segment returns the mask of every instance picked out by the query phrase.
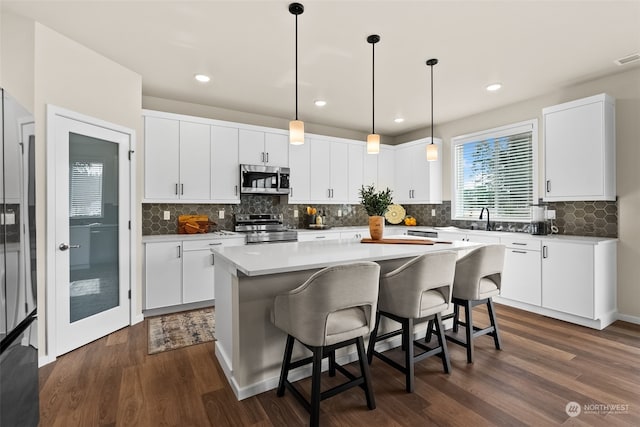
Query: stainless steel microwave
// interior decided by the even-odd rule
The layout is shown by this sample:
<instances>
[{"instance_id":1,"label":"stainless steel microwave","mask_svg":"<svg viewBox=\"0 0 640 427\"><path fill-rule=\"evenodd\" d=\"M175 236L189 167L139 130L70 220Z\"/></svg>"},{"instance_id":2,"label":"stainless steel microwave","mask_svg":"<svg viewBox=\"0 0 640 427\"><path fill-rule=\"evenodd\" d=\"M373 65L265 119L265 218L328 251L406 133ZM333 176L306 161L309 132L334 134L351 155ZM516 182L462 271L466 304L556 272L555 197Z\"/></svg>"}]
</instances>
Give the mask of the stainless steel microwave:
<instances>
[{"instance_id":1,"label":"stainless steel microwave","mask_svg":"<svg viewBox=\"0 0 640 427\"><path fill-rule=\"evenodd\" d=\"M289 194L289 183L290 169L287 167L278 167L258 165L251 165L241 164L240 170L241 194Z\"/></svg>"}]
</instances>

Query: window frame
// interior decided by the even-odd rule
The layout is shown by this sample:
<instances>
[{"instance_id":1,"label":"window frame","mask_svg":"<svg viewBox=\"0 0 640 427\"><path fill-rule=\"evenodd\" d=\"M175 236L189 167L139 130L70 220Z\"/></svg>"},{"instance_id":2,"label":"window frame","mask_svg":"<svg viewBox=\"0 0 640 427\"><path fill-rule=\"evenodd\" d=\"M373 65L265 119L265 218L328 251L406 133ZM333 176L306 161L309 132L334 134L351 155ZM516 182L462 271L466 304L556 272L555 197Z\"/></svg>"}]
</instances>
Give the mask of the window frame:
<instances>
[{"instance_id":1,"label":"window frame","mask_svg":"<svg viewBox=\"0 0 640 427\"><path fill-rule=\"evenodd\" d=\"M450 146L451 152L451 219L457 221L471 221L478 218L462 217L456 217L457 205L457 180L458 174L456 162L456 150L457 146L469 143L478 142L488 139L511 136L531 131L532 181L532 197L531 204L536 204L539 199L539 178L538 155L539 148L538 137L538 119L536 118L480 131L457 136L452 138ZM495 217L493 211L490 218L494 221L523 223L531 221L530 213L528 218L512 218L496 216Z\"/></svg>"}]
</instances>

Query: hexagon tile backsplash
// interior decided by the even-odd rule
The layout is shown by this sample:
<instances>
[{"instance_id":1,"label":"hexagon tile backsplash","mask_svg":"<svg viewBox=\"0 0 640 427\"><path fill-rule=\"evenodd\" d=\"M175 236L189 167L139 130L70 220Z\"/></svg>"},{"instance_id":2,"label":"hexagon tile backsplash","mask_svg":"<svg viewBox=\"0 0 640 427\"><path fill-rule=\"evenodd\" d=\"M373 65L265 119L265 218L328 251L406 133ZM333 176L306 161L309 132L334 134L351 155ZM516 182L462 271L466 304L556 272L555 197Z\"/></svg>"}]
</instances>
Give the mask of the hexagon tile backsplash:
<instances>
[{"instance_id":1,"label":"hexagon tile backsplash","mask_svg":"<svg viewBox=\"0 0 640 427\"><path fill-rule=\"evenodd\" d=\"M214 229L234 230L233 215L237 213L272 213L283 214L285 225L294 228L305 228L308 220L306 213L306 205L291 205L286 203L286 198L281 196L243 195L239 205L210 204L142 204L142 235L177 234L177 219L179 215L188 214L208 215L210 219L216 223ZM556 219L554 223L558 228L558 234L604 237L617 237L618 229L617 202L596 201L548 202L548 209L556 210ZM441 204L415 205L405 205L406 213L416 218L419 226L447 226L451 225L468 228L475 224L478 228L483 229L483 221L451 221L451 201L445 201ZM366 226L368 222L366 213L361 205L315 205L316 210L324 213L328 225L336 227L341 226ZM522 231L527 224L520 223L494 222L494 227L504 230ZM163 220L164 210L170 213L170 220ZM220 211L224 211L224 219L218 219ZM298 211L298 217L294 217L294 211Z\"/></svg>"}]
</instances>

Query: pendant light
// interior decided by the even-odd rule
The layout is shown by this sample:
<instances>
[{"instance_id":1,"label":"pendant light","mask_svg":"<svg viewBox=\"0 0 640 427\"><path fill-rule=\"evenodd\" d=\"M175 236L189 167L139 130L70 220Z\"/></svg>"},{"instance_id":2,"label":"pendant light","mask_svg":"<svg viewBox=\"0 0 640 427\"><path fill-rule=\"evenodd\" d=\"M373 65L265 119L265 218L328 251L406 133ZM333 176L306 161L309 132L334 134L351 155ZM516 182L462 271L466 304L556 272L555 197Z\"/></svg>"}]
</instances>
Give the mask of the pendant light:
<instances>
[{"instance_id":1,"label":"pendant light","mask_svg":"<svg viewBox=\"0 0 640 427\"><path fill-rule=\"evenodd\" d=\"M434 144L433 139L434 120L433 119L433 66L438 63L438 59L433 58L426 61L426 65L431 68L431 143L427 145L426 152L427 161L438 161L438 147Z\"/></svg>"},{"instance_id":2,"label":"pendant light","mask_svg":"<svg viewBox=\"0 0 640 427\"><path fill-rule=\"evenodd\" d=\"M380 136L375 133L375 44L380 41L380 36L375 34L367 37L367 42L372 45L372 132L367 137L367 154L375 154L379 153L380 147Z\"/></svg>"},{"instance_id":3,"label":"pendant light","mask_svg":"<svg viewBox=\"0 0 640 427\"><path fill-rule=\"evenodd\" d=\"M298 16L304 12L304 8L302 4L298 3L291 3L289 6L289 12L295 16L295 87L296 85L295 94L295 120L289 122L289 130L290 134L289 137L291 145L299 145L304 144L304 123L300 120L298 120Z\"/></svg>"}]
</instances>

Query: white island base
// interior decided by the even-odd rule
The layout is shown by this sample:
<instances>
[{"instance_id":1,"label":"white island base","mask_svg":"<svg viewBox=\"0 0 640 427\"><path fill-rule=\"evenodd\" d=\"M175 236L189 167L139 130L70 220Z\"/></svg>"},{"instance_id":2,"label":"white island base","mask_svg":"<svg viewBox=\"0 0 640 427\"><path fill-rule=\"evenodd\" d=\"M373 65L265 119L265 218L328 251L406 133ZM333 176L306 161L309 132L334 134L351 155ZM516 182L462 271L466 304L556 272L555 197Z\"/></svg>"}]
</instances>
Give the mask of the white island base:
<instances>
[{"instance_id":1,"label":"white island base","mask_svg":"<svg viewBox=\"0 0 640 427\"><path fill-rule=\"evenodd\" d=\"M464 253L480 244L459 241L447 244L419 245L362 244L358 242L327 241L323 242L298 242L241 246L212 249L215 258L216 336L215 350L217 358L236 396L239 400L276 388L278 383L285 343L286 334L274 326L270 320L270 312L275 295L294 289L304 282L311 274L327 266L358 261L374 261L380 264L382 273L393 270L410 259L423 253L450 250ZM357 359L355 345L337 351L336 358L339 363L348 363ZM294 381L311 375L311 368L307 366L291 371L289 378ZM400 345L400 337L377 344L376 348L382 350ZM294 360L311 354L306 349L297 343L294 347ZM387 329L383 323L382 330Z\"/></svg>"}]
</instances>

